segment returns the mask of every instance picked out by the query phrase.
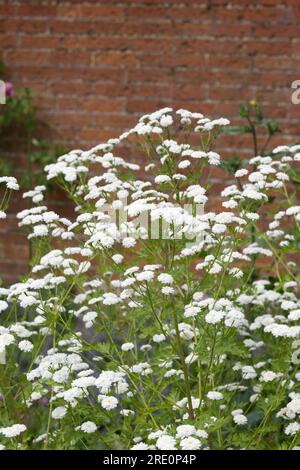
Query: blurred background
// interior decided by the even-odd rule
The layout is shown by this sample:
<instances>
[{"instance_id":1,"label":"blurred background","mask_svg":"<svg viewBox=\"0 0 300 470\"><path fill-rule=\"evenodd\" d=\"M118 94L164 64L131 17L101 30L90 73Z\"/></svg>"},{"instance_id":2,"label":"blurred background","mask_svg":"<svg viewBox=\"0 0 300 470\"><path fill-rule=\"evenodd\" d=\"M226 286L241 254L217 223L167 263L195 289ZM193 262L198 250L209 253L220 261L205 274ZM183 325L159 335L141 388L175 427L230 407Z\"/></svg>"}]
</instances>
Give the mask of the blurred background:
<instances>
[{"instance_id":1,"label":"blurred background","mask_svg":"<svg viewBox=\"0 0 300 470\"><path fill-rule=\"evenodd\" d=\"M111 137L117 136L135 123L139 116L163 107L185 108L215 117L228 117L234 125L241 125L240 104L251 101L253 108L258 102L271 127L266 133L272 134L272 145L299 142L299 128L300 106L291 102L292 82L300 78L300 0L263 0L259 1L243 0L230 1L218 0L63 1L6 1L0 0L0 79L6 82L7 103L0 106L0 174L14 174L21 179L25 188L45 183L40 168L66 150L74 148L88 148ZM28 269L28 246L26 238L18 226L13 214L25 205L19 202L20 195L16 195L8 220L0 222L0 277L11 282ZM234 150L240 159L251 155L251 133L238 133L221 137L218 150L224 158L232 159ZM61 193L55 188L50 188L50 207L67 215L69 210ZM221 180L222 174L215 173L214 177Z\"/></svg>"}]
</instances>

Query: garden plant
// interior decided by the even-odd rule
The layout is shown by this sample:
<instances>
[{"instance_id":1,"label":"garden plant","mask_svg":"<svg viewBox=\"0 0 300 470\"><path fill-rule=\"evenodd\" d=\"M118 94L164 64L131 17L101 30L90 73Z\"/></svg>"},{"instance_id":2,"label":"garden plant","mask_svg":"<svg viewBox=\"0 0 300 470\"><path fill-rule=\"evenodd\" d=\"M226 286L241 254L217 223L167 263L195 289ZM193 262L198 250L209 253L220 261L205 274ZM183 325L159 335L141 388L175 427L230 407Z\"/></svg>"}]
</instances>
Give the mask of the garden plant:
<instances>
[{"instance_id":1,"label":"garden plant","mask_svg":"<svg viewBox=\"0 0 300 470\"><path fill-rule=\"evenodd\" d=\"M13 166L10 159L5 153L5 149L18 139L22 145L26 162L26 171L22 175L22 187L32 188L33 185L49 185L42 168L47 164L52 163L61 154L67 150L64 147L49 141L49 134L53 133L53 129L39 117L37 108L34 103L31 89L26 87L16 90L12 82L7 81L3 81L5 93L5 105L0 107L0 137L1 141L0 160L0 174L6 176L11 176L13 170ZM6 75L6 70L4 62L0 61L0 78ZM47 139L40 138L41 128L47 128Z\"/></svg>"},{"instance_id":2,"label":"garden plant","mask_svg":"<svg viewBox=\"0 0 300 470\"><path fill-rule=\"evenodd\" d=\"M220 182L215 174L227 165L216 151L216 140L230 124L225 118L211 120L199 113L165 108L141 118L133 129L87 151L73 150L45 167L46 178L61 186L74 205L74 217L69 219L48 209L44 202L45 186L38 186L24 193L32 205L17 215L20 226L27 231L33 250L29 273L16 284L0 288L0 446L6 449L143 449L182 450L261 449L295 449L300 443L300 299L299 279L300 204L296 202L298 187L294 180L300 160L300 145L280 146L268 151L269 139L262 150L256 146L250 162L239 162ZM3 224L11 192L19 189L15 179L9 176L0 178L4 191L0 216ZM272 138L278 128L256 116ZM253 122L249 113L258 109L253 102L244 118ZM235 132L254 132L250 125Z\"/></svg>"}]
</instances>

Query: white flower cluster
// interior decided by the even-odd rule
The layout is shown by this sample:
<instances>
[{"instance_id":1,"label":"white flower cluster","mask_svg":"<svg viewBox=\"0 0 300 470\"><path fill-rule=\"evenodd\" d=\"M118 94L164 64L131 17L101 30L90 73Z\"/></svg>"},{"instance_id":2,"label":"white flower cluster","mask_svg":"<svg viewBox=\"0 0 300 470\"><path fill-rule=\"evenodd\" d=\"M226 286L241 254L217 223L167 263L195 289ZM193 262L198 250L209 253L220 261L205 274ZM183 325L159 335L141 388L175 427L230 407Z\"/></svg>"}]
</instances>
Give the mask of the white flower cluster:
<instances>
[{"instance_id":1,"label":"white flower cluster","mask_svg":"<svg viewBox=\"0 0 300 470\"><path fill-rule=\"evenodd\" d=\"M207 446L208 433L204 430L198 429L193 425L186 424L177 426L177 427L173 436L170 427L165 428L164 430L152 431L148 434L147 441L150 443L146 443L137 439L140 441L131 447L132 450L174 450L178 449L183 450L198 450Z\"/></svg>"},{"instance_id":2,"label":"white flower cluster","mask_svg":"<svg viewBox=\"0 0 300 470\"><path fill-rule=\"evenodd\" d=\"M299 281L300 205L291 178L299 164L300 146L280 146L270 155L255 156L245 168L239 168L219 192L212 189L215 167L221 165L221 157L214 149L215 139L229 120L223 118L211 120L199 113L165 108L142 117L134 128L89 150L73 150L46 167L47 179L58 181L74 204L74 215L69 219L47 208L44 202L45 186L38 186L23 195L33 203L17 215L19 226L26 230L34 252L29 275L8 287L0 287L0 363L5 363L4 379L13 384L0 390L6 407L15 400L25 416L39 417L42 429L39 433L30 429L31 418L23 445L56 448L62 434L70 437L69 446L81 445L98 448L101 439L125 448L171 450L226 449L242 447L258 448L282 445L290 449L300 443L300 376L297 370L297 346L300 339L300 298ZM9 422L0 396L1 437L5 438L21 436L26 426ZM131 143L139 143L134 159L146 163L145 168L119 156L128 154ZM19 188L14 178L1 177L8 193ZM143 150L149 160L138 158ZM276 425L281 438L274 437ZM5 448L13 445L5 441Z\"/></svg>"}]
</instances>

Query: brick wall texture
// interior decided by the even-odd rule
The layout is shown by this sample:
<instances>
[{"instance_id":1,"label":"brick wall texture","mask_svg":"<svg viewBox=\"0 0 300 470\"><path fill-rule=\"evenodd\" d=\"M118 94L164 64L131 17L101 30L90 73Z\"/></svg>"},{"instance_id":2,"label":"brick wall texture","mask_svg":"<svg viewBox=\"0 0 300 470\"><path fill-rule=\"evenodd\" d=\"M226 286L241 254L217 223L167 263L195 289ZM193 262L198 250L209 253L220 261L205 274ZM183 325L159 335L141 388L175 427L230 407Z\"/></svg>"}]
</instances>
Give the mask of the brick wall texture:
<instances>
[{"instance_id":1,"label":"brick wall texture","mask_svg":"<svg viewBox=\"0 0 300 470\"><path fill-rule=\"evenodd\" d=\"M181 107L206 113L212 117L227 116L236 124L240 101L256 98L260 101L267 115L278 120L283 133L274 142L298 142L300 107L291 103L291 82L300 78L300 0L263 0L259 1L243 0L226 1L222 0L159 0L47 1L0 1L0 58L5 62L9 79L17 87L31 87L41 118L57 130L57 139L69 147L87 148L119 133L133 124L140 115L164 106ZM0 276L10 280L26 270L28 250L24 237L11 216L7 222L0 222ZM235 142L228 138L222 140L223 154L229 154L233 145L241 156L249 151L249 141L235 137ZM17 169L22 165L22 154L16 152L11 154ZM53 193L57 205L64 205L60 195Z\"/></svg>"}]
</instances>

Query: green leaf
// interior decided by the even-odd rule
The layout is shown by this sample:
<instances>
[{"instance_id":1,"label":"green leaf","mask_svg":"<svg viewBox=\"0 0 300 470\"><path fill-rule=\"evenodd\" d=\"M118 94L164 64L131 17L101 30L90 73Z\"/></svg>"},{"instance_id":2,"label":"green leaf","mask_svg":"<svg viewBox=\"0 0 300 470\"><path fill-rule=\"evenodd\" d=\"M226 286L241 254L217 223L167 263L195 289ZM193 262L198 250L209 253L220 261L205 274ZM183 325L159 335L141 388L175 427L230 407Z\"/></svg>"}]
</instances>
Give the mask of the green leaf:
<instances>
[{"instance_id":1,"label":"green leaf","mask_svg":"<svg viewBox=\"0 0 300 470\"><path fill-rule=\"evenodd\" d=\"M254 105L255 115L256 121L259 123L261 123L263 120L264 119L262 111L258 103L256 101Z\"/></svg>"},{"instance_id":2,"label":"green leaf","mask_svg":"<svg viewBox=\"0 0 300 470\"><path fill-rule=\"evenodd\" d=\"M250 112L248 103L244 102L246 103L242 103L240 107L240 115L242 118L246 118L249 117L249 112Z\"/></svg>"},{"instance_id":3,"label":"green leaf","mask_svg":"<svg viewBox=\"0 0 300 470\"><path fill-rule=\"evenodd\" d=\"M291 168L289 172L289 175L292 180L297 183L300 183L300 171L297 170L293 168Z\"/></svg>"},{"instance_id":4,"label":"green leaf","mask_svg":"<svg viewBox=\"0 0 300 470\"><path fill-rule=\"evenodd\" d=\"M247 125L243 126L231 126L223 128L222 132L226 135L240 135L251 132L251 128Z\"/></svg>"},{"instance_id":5,"label":"green leaf","mask_svg":"<svg viewBox=\"0 0 300 470\"><path fill-rule=\"evenodd\" d=\"M265 127L267 128L269 136L271 136L280 131L280 130L279 126L277 122L273 120L267 120L266 123Z\"/></svg>"}]
</instances>

